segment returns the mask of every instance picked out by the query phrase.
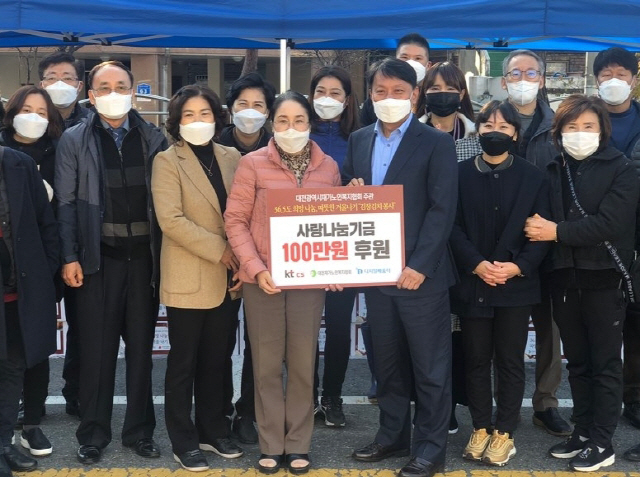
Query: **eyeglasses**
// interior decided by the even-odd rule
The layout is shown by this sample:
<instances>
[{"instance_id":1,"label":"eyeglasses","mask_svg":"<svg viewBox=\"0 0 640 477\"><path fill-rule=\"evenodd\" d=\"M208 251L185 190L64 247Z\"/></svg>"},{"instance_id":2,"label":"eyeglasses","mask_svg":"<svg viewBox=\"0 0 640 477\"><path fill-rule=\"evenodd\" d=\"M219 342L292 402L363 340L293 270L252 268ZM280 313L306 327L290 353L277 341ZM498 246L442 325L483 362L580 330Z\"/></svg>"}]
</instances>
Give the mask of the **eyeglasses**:
<instances>
[{"instance_id":1,"label":"eyeglasses","mask_svg":"<svg viewBox=\"0 0 640 477\"><path fill-rule=\"evenodd\" d=\"M121 85L117 86L113 89L107 86L103 86L93 90L96 96L104 96L109 94L113 92L124 95L129 93L132 89L132 87L128 87Z\"/></svg>"},{"instance_id":2,"label":"eyeglasses","mask_svg":"<svg viewBox=\"0 0 640 477\"><path fill-rule=\"evenodd\" d=\"M510 79L518 81L522 79L529 81L534 81L540 78L541 73L539 70L529 69L525 71L518 69L513 69L504 76L511 78Z\"/></svg>"},{"instance_id":3,"label":"eyeglasses","mask_svg":"<svg viewBox=\"0 0 640 477\"><path fill-rule=\"evenodd\" d=\"M278 118L274 123L274 127L279 131L284 131L290 128L293 128L299 131L306 131L309 126L309 121L301 119L297 119L291 124L289 120L284 118Z\"/></svg>"},{"instance_id":4,"label":"eyeglasses","mask_svg":"<svg viewBox=\"0 0 640 477\"><path fill-rule=\"evenodd\" d=\"M76 86L75 85L78 81L78 77L65 76L61 78L50 76L52 77L45 77L42 81L42 83L48 86L53 84L59 81L61 81L72 86Z\"/></svg>"}]
</instances>

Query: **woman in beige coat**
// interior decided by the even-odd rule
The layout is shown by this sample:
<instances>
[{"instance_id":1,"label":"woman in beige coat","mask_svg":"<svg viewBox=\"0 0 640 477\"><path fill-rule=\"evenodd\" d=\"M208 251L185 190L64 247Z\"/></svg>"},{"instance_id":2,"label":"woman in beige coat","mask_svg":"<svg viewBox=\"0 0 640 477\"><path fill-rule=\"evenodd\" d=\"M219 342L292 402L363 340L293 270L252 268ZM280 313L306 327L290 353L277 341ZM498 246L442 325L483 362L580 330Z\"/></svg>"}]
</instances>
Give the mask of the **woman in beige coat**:
<instances>
[{"instance_id":1,"label":"woman in beige coat","mask_svg":"<svg viewBox=\"0 0 640 477\"><path fill-rule=\"evenodd\" d=\"M228 423L225 414L224 380L235 342L232 338L237 322L239 300L233 300L231 295L241 286L234 283L239 265L226 239L223 218L227 197L240 156L236 149L225 147L212 142L217 122L223 123L224 114L218 96L208 88L194 85L184 87L175 94L170 103L167 130L176 141L169 149L157 155L154 161L152 179L152 193L158 221L163 233L161 256L161 275L160 300L166 305L171 349L168 356L165 384L165 419L175 459L183 468L193 471L207 471L208 463L201 450L211 451L225 458L240 457L244 452L229 439ZM191 418L192 400L195 393L195 425Z\"/></svg>"}]
</instances>

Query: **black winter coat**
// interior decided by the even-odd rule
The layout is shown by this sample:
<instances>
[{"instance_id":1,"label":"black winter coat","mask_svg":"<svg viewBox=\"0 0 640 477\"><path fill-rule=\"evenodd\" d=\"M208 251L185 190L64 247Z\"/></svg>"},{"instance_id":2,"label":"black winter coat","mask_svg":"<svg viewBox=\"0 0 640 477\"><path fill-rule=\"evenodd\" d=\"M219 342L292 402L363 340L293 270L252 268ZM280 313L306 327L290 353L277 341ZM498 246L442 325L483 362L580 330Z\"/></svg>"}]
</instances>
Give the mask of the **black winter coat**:
<instances>
[{"instance_id":1,"label":"black winter coat","mask_svg":"<svg viewBox=\"0 0 640 477\"><path fill-rule=\"evenodd\" d=\"M57 224L40 175L33 158L9 148L4 148L1 166L2 179L6 185L17 285L19 315L27 366L31 367L48 358L56 349L56 302L54 278L59 266L59 241ZM4 307L0 306L0 359L7 359L7 346Z\"/></svg>"},{"instance_id":2,"label":"black winter coat","mask_svg":"<svg viewBox=\"0 0 640 477\"><path fill-rule=\"evenodd\" d=\"M556 270L566 268L590 270L603 270L616 268L615 263L603 242L608 240L613 244L624 263L630 264L633 258L636 213L640 192L640 184L633 166L621 152L609 145L603 150L598 152L582 161L573 177L574 185L579 202L589 217L584 217L574 204L566 215L563 200L563 182L562 175L566 174L563 155L559 155L548 166L551 195L552 220L558 224L557 231L558 243L553 244L551 256L551 269Z\"/></svg>"},{"instance_id":3,"label":"black winter coat","mask_svg":"<svg viewBox=\"0 0 640 477\"><path fill-rule=\"evenodd\" d=\"M482 159L471 159L459 163L459 195L457 216L451 236L450 242L460 277L460 282L451 290L455 305L458 300L463 306L457 311L466 317L493 316L493 307L533 305L540 302L540 286L538 269L549 248L549 243L528 241L524 233L525 220L536 213L546 218L550 217L547 181L544 172L520 157L514 156L513 163L508 168L481 172L476 163ZM505 284L494 287L488 285L478 276L472 273L483 260L516 263L524 275L511 278Z\"/></svg>"}]
</instances>

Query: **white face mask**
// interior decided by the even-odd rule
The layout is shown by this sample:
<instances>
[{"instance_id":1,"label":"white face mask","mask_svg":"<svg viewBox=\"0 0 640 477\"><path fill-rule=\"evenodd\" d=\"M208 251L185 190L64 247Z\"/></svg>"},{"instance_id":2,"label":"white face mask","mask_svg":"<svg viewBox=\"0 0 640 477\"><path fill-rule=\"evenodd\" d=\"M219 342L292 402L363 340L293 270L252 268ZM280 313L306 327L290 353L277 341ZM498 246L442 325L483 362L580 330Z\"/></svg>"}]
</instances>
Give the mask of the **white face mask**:
<instances>
[{"instance_id":1,"label":"white face mask","mask_svg":"<svg viewBox=\"0 0 640 477\"><path fill-rule=\"evenodd\" d=\"M416 73L417 77L417 82L420 83L424 78L426 74L426 67L417 61L413 60L410 59L405 62L412 66Z\"/></svg>"},{"instance_id":2,"label":"white face mask","mask_svg":"<svg viewBox=\"0 0 640 477\"><path fill-rule=\"evenodd\" d=\"M99 114L109 119L119 119L125 116L130 110L132 106L132 99L131 94L119 94L113 91L110 94L102 96L95 96L95 107Z\"/></svg>"},{"instance_id":3,"label":"white face mask","mask_svg":"<svg viewBox=\"0 0 640 477\"><path fill-rule=\"evenodd\" d=\"M259 131L266 122L267 116L264 114L254 109L245 109L234 113L233 114L233 123L243 134L253 134Z\"/></svg>"},{"instance_id":4,"label":"white face mask","mask_svg":"<svg viewBox=\"0 0 640 477\"><path fill-rule=\"evenodd\" d=\"M315 111L321 119L328 120L336 118L341 115L344 109L344 103L338 101L328 96L323 97L318 99L313 99L314 109Z\"/></svg>"},{"instance_id":5,"label":"white face mask","mask_svg":"<svg viewBox=\"0 0 640 477\"><path fill-rule=\"evenodd\" d=\"M603 82L599 86L599 97L609 105L619 105L625 102L629 97L631 92L631 88L630 84L617 78L613 78Z\"/></svg>"},{"instance_id":6,"label":"white face mask","mask_svg":"<svg viewBox=\"0 0 640 477\"><path fill-rule=\"evenodd\" d=\"M62 81L58 81L55 83L50 85L45 88L55 106L58 108L65 108L71 105L77 99L78 93L78 89Z\"/></svg>"},{"instance_id":7,"label":"white face mask","mask_svg":"<svg viewBox=\"0 0 640 477\"><path fill-rule=\"evenodd\" d=\"M509 97L515 104L522 106L529 104L536 100L538 91L540 84L539 82L532 82L521 80L521 81L514 83L507 82L507 89Z\"/></svg>"},{"instance_id":8,"label":"white face mask","mask_svg":"<svg viewBox=\"0 0 640 477\"><path fill-rule=\"evenodd\" d=\"M379 120L385 123L397 123L407 116L411 111L411 99L403 99L405 100L390 98L385 98L387 99L373 102L374 111Z\"/></svg>"},{"instance_id":9,"label":"white face mask","mask_svg":"<svg viewBox=\"0 0 640 477\"><path fill-rule=\"evenodd\" d=\"M310 134L310 130L300 131L290 128L282 132L274 132L273 137L278 146L284 151L290 154L294 154L300 152L308 143Z\"/></svg>"},{"instance_id":10,"label":"white face mask","mask_svg":"<svg viewBox=\"0 0 640 477\"><path fill-rule=\"evenodd\" d=\"M40 139L45 133L49 124L48 120L35 113L23 113L15 116L13 120L13 126L19 136L31 139Z\"/></svg>"},{"instance_id":11,"label":"white face mask","mask_svg":"<svg viewBox=\"0 0 640 477\"><path fill-rule=\"evenodd\" d=\"M211 123L199 121L186 124L180 124L179 130L180 132L180 136L187 142L194 145L203 145L208 143L213 137L215 133L215 123Z\"/></svg>"},{"instance_id":12,"label":"white face mask","mask_svg":"<svg viewBox=\"0 0 640 477\"><path fill-rule=\"evenodd\" d=\"M577 160L582 160L592 155L598 148L600 144L600 133L596 132L569 132L567 133L562 133L562 147L570 156Z\"/></svg>"}]
</instances>

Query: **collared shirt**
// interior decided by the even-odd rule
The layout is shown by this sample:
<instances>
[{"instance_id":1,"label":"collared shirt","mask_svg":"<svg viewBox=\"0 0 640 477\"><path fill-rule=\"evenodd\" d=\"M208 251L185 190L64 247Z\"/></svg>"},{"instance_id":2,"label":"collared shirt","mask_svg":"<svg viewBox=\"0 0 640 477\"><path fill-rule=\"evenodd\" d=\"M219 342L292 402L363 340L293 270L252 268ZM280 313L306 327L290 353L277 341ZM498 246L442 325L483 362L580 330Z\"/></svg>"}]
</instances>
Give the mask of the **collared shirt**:
<instances>
[{"instance_id":1,"label":"collared shirt","mask_svg":"<svg viewBox=\"0 0 640 477\"><path fill-rule=\"evenodd\" d=\"M410 123L413 118L413 114L409 114L406 120L395 130L390 134L388 138L384 136L382 129L382 124L380 120L376 121L375 130L376 135L373 148L371 165L372 171L372 185L382 185L388 169L402 139Z\"/></svg>"},{"instance_id":2,"label":"collared shirt","mask_svg":"<svg viewBox=\"0 0 640 477\"><path fill-rule=\"evenodd\" d=\"M110 134L113 138L119 150L121 148L123 140L130 128L129 118L127 113L124 123L118 128L114 128L105 121L104 119L100 118L100 121L102 125Z\"/></svg>"}]
</instances>

